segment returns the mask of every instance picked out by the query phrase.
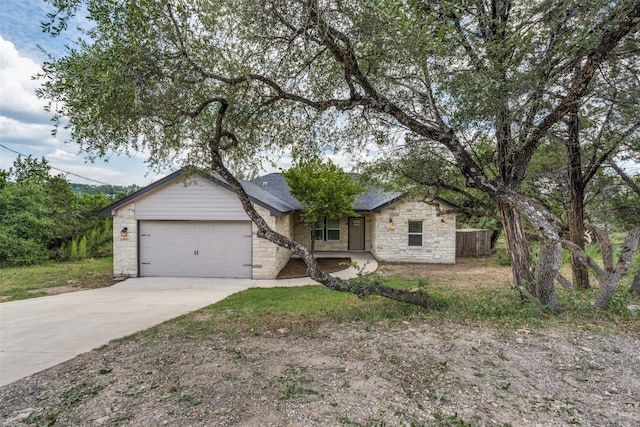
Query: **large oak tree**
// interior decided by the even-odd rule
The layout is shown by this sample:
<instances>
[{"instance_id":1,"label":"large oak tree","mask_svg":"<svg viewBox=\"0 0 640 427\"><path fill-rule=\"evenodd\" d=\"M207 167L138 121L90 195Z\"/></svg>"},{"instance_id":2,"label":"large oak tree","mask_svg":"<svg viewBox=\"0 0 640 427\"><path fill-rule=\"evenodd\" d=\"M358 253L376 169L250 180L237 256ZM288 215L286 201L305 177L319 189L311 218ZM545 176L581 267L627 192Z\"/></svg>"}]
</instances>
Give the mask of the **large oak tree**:
<instances>
[{"instance_id":1,"label":"large oak tree","mask_svg":"<svg viewBox=\"0 0 640 427\"><path fill-rule=\"evenodd\" d=\"M67 55L46 64L43 94L57 102L59 116L68 116L73 138L92 154L147 149L156 164L176 161L209 163L243 195L230 172L259 162L260 156L293 144L333 144L347 151L411 137L415 144L442 148L469 188L483 193L498 206L504 227L516 283L554 311L558 309L553 283L561 261L560 238L551 214L523 195L521 188L529 163L549 130L572 112L588 91L598 68L630 38L638 36L640 1L500 0L383 1L257 0L182 0L162 1L50 0L59 9L48 28L54 32L63 27L66 18L84 4L94 25ZM535 271L531 270L530 255L525 242L522 215L535 227L542 244ZM490 143L497 158L490 168L476 154L476 142ZM287 246L291 245L264 228L260 235Z\"/></svg>"}]
</instances>

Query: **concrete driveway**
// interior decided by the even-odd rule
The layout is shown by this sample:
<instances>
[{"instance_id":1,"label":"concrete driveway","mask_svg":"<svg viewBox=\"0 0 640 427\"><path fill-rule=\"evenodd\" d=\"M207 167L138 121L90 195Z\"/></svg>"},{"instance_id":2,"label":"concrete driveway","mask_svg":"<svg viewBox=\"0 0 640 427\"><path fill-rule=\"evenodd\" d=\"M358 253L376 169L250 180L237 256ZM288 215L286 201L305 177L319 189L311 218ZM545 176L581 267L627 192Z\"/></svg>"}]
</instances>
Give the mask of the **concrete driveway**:
<instances>
[{"instance_id":1,"label":"concrete driveway","mask_svg":"<svg viewBox=\"0 0 640 427\"><path fill-rule=\"evenodd\" d=\"M61 363L116 339L132 334L181 315L215 303L234 293L253 287L299 286L316 283L307 278L284 280L223 279L200 278L137 278L124 281L107 288L82 291L0 304L0 387ZM331 254L333 256L348 255L368 272L378 268L375 259L368 253ZM356 277L356 269L350 268L335 275L344 278Z\"/></svg>"}]
</instances>

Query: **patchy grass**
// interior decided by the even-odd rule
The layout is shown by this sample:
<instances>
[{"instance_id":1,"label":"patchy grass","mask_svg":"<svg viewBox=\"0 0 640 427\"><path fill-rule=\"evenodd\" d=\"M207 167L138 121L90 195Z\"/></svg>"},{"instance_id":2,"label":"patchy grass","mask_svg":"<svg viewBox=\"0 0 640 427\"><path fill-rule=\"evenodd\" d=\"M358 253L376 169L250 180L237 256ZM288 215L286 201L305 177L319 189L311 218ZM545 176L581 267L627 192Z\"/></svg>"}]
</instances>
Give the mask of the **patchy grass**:
<instances>
[{"instance_id":1,"label":"patchy grass","mask_svg":"<svg viewBox=\"0 0 640 427\"><path fill-rule=\"evenodd\" d=\"M69 291L109 286L113 284L112 261L111 257L96 259L89 259L78 261L56 263L52 262L36 266L22 267L12 267L0 269L0 302L32 298Z\"/></svg>"},{"instance_id":2,"label":"patchy grass","mask_svg":"<svg viewBox=\"0 0 640 427\"><path fill-rule=\"evenodd\" d=\"M291 334L311 336L325 323L344 323L360 321L373 324L407 322L453 322L459 324L496 327L507 330L538 328L562 325L592 330L609 331L621 329L640 330L640 319L629 313L627 305L640 303L640 297L630 295L623 286L618 291L605 312L590 305L597 295L597 290L583 291L557 289L561 311L560 315L550 314L534 302L521 301L517 292L509 287L507 278L510 271L490 258L461 261L455 265L430 265L400 264L392 266L382 264L379 272L370 277L390 286L411 289L422 288L437 301L436 309L430 310L373 296L362 299L354 295L336 292L319 285L314 286L270 288L255 288L237 293L216 304L177 319L167 328L172 334L185 336L207 334L213 330L231 334ZM74 262L54 263L32 267L7 268L0 270L0 299L5 301L36 297L66 290L102 287L112 285L111 257ZM152 336L158 332L153 329L147 333Z\"/></svg>"},{"instance_id":3,"label":"patchy grass","mask_svg":"<svg viewBox=\"0 0 640 427\"><path fill-rule=\"evenodd\" d=\"M433 324L453 323L463 325L489 327L504 331L529 330L558 326L605 333L623 330L640 330L640 319L630 314L626 307L640 300L621 290L612 301L609 309L604 311L593 307L590 302L595 299L597 292L581 292L558 289L558 297L562 312L558 315L551 314L535 302L521 301L517 292L507 287L458 287L454 284L429 283L422 279L408 279L400 277L384 277L378 279L391 287L411 288L421 287L429 292L437 302L437 307L431 310L374 296L361 299L354 295L335 292L319 285L290 288L255 288L237 293L213 305L171 321L160 328L154 328L144 333L151 339L167 336L206 336L212 333L236 335L277 336L286 335L310 337L321 337L322 325L356 322L390 326L402 323L408 324L426 322Z\"/></svg>"}]
</instances>

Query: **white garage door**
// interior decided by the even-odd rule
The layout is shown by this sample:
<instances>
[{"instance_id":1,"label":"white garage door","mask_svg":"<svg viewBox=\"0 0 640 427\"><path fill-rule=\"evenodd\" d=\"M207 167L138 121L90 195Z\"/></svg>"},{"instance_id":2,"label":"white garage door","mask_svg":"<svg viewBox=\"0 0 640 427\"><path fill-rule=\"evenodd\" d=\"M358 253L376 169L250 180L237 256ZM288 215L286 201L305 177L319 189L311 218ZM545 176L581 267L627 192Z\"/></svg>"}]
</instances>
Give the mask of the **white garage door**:
<instances>
[{"instance_id":1,"label":"white garage door","mask_svg":"<svg viewBox=\"0 0 640 427\"><path fill-rule=\"evenodd\" d=\"M252 250L251 223L247 221L140 221L140 276L146 276L251 278Z\"/></svg>"}]
</instances>

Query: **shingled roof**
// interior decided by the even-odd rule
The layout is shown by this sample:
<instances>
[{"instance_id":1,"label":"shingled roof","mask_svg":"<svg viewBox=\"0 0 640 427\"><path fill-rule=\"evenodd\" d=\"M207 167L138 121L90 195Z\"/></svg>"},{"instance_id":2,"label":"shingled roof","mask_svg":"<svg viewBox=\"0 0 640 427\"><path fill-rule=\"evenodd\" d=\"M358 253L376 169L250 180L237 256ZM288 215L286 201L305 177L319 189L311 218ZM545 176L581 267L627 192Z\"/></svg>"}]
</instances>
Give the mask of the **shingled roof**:
<instances>
[{"instance_id":1,"label":"shingled roof","mask_svg":"<svg viewBox=\"0 0 640 427\"><path fill-rule=\"evenodd\" d=\"M277 173L272 173L252 180L240 180L243 187L253 202L269 210L272 215L277 216L302 210L300 202L291 195L289 186L281 175ZM378 188L369 186L364 193L357 196L354 205L354 211L362 213L377 213L383 208L395 202L403 197L403 193L385 191ZM101 211L102 215L112 215L114 210L182 176L184 170L179 170L122 199L115 202ZM230 191L234 190L218 175L202 175L218 185ZM354 178L358 175L352 174Z\"/></svg>"},{"instance_id":2,"label":"shingled roof","mask_svg":"<svg viewBox=\"0 0 640 427\"><path fill-rule=\"evenodd\" d=\"M365 213L372 212L378 212L384 207L395 202L403 196L404 193L383 191L381 189L369 186L364 193L358 195L354 203L354 211ZM280 200L291 206L295 207L295 211L301 210L300 202L291 195L289 186L284 178L278 173L272 173L252 180L251 182ZM354 179L358 178L356 174L350 174Z\"/></svg>"}]
</instances>

